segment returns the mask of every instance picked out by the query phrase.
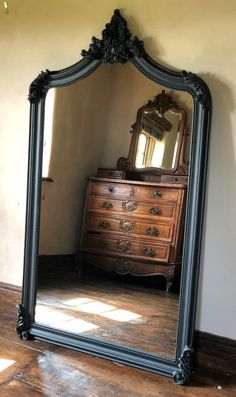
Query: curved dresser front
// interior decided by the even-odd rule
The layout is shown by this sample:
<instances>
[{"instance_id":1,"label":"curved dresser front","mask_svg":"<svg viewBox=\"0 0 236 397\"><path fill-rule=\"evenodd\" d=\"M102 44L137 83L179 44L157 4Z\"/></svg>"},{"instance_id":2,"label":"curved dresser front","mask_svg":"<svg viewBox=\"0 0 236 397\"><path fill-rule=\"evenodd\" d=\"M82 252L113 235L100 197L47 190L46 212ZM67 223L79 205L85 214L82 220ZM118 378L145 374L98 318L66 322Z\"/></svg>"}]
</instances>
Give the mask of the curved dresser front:
<instances>
[{"instance_id":1,"label":"curved dresser front","mask_svg":"<svg viewBox=\"0 0 236 397\"><path fill-rule=\"evenodd\" d=\"M163 275L166 280L166 290L168 291L176 275L180 273L181 264L185 205L186 186L182 184L171 184L111 179L105 178L91 177L88 182L84 212L79 255L79 261L81 265L92 264L107 271L112 271L123 275L130 274L136 276L144 276Z\"/></svg>"}]
</instances>

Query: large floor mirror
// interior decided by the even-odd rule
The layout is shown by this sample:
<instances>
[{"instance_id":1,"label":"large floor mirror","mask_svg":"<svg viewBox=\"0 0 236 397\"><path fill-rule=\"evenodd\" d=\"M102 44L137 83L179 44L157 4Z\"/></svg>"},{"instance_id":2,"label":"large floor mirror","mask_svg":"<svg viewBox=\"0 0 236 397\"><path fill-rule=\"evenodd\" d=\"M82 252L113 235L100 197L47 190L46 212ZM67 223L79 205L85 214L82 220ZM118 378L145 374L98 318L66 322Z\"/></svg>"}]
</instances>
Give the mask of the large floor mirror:
<instances>
[{"instance_id":1,"label":"large floor mirror","mask_svg":"<svg viewBox=\"0 0 236 397\"><path fill-rule=\"evenodd\" d=\"M23 295L18 317L17 330L20 337L41 339L173 377L178 384L188 383L192 370L194 317L202 220L210 112L210 94L204 82L194 74L173 72L158 65L146 54L142 43L136 38L132 39L125 20L116 9L110 23L106 25L101 41L94 37L88 51L82 50L83 59L77 64L58 72L42 72L31 85L29 97L31 104L29 170Z\"/></svg>"}]
</instances>

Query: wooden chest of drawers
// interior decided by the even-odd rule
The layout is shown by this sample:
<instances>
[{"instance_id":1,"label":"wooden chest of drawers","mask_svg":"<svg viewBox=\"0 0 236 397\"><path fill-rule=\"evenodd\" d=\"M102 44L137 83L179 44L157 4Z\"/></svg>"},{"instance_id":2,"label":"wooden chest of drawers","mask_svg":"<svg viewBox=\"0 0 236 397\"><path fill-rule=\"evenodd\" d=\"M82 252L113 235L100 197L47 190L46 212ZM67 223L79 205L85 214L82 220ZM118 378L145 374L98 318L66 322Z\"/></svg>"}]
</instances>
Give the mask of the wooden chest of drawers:
<instances>
[{"instance_id":1,"label":"wooden chest of drawers","mask_svg":"<svg viewBox=\"0 0 236 397\"><path fill-rule=\"evenodd\" d=\"M166 279L166 290L170 287L176 271L180 270L181 262L186 186L181 184L169 184L110 179L93 177L89 179L86 196L80 248L80 264L92 264L108 271L114 271L122 275L129 274L137 276L163 275Z\"/></svg>"}]
</instances>

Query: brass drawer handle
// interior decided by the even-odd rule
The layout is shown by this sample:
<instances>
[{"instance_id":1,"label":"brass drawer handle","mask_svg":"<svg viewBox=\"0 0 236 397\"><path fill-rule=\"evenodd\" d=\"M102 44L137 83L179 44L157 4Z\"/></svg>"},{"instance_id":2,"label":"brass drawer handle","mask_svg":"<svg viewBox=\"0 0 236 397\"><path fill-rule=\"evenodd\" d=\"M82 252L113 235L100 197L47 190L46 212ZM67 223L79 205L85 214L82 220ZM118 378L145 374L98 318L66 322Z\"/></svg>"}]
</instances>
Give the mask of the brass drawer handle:
<instances>
[{"instance_id":1,"label":"brass drawer handle","mask_svg":"<svg viewBox=\"0 0 236 397\"><path fill-rule=\"evenodd\" d=\"M156 207L153 207L149 209L148 212L152 214L159 215L163 214L162 213L161 209L160 209Z\"/></svg>"},{"instance_id":2,"label":"brass drawer handle","mask_svg":"<svg viewBox=\"0 0 236 397\"><path fill-rule=\"evenodd\" d=\"M128 211L128 212L132 212L136 210L137 208L137 204L136 202L128 201L123 201L122 204L122 208Z\"/></svg>"},{"instance_id":3,"label":"brass drawer handle","mask_svg":"<svg viewBox=\"0 0 236 397\"><path fill-rule=\"evenodd\" d=\"M126 233L130 233L134 230L135 224L135 222L133 221L125 220L121 220L120 223L120 229Z\"/></svg>"},{"instance_id":4,"label":"brass drawer handle","mask_svg":"<svg viewBox=\"0 0 236 397\"><path fill-rule=\"evenodd\" d=\"M156 255L156 251L152 248L147 248L149 247L145 248L144 249L144 254L147 256L151 256L152 257Z\"/></svg>"},{"instance_id":5,"label":"brass drawer handle","mask_svg":"<svg viewBox=\"0 0 236 397\"><path fill-rule=\"evenodd\" d=\"M107 201L103 203L102 206L104 208L108 209L108 210L112 208L113 208L113 204L109 202L107 202Z\"/></svg>"},{"instance_id":6,"label":"brass drawer handle","mask_svg":"<svg viewBox=\"0 0 236 397\"><path fill-rule=\"evenodd\" d=\"M108 222L103 221L101 222L100 222L99 226L104 229L107 229L111 227L111 224Z\"/></svg>"},{"instance_id":7,"label":"brass drawer handle","mask_svg":"<svg viewBox=\"0 0 236 397\"><path fill-rule=\"evenodd\" d=\"M162 195L160 191L155 189L154 190L154 196L157 197L161 197Z\"/></svg>"},{"instance_id":8,"label":"brass drawer handle","mask_svg":"<svg viewBox=\"0 0 236 397\"><path fill-rule=\"evenodd\" d=\"M158 236L159 234L159 230L155 227L151 228L153 227L148 227L146 230L146 234L153 236Z\"/></svg>"},{"instance_id":9,"label":"brass drawer handle","mask_svg":"<svg viewBox=\"0 0 236 397\"><path fill-rule=\"evenodd\" d=\"M98 241L96 245L97 245L97 248L102 249L104 249L106 247L106 243L103 241Z\"/></svg>"},{"instance_id":10,"label":"brass drawer handle","mask_svg":"<svg viewBox=\"0 0 236 397\"><path fill-rule=\"evenodd\" d=\"M130 251L131 247L131 243L121 240L117 241L116 245L117 249L121 252L126 252Z\"/></svg>"}]
</instances>

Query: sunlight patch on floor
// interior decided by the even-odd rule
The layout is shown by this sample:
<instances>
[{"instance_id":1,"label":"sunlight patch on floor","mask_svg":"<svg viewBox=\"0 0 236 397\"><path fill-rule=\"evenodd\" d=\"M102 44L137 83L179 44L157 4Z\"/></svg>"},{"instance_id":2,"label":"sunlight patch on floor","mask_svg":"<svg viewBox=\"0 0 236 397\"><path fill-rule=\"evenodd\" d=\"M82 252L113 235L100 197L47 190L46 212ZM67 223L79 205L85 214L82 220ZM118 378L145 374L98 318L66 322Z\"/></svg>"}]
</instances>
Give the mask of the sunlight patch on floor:
<instances>
[{"instance_id":1,"label":"sunlight patch on floor","mask_svg":"<svg viewBox=\"0 0 236 397\"><path fill-rule=\"evenodd\" d=\"M73 316L67 315L63 313L58 311L58 309L48 308L44 305L37 305L36 307L35 320L36 322L45 324L46 325L54 324L60 322L64 321L73 320L74 318Z\"/></svg>"},{"instance_id":2,"label":"sunlight patch on floor","mask_svg":"<svg viewBox=\"0 0 236 397\"><path fill-rule=\"evenodd\" d=\"M78 319L75 319L67 321L61 323L57 323L53 324L53 327L58 329L62 329L73 333L81 333L89 331L94 329L99 328L99 327L94 324L91 323L83 320Z\"/></svg>"},{"instance_id":3,"label":"sunlight patch on floor","mask_svg":"<svg viewBox=\"0 0 236 397\"><path fill-rule=\"evenodd\" d=\"M73 299L63 300L62 303L70 306L77 306L83 304L89 303L89 302L93 301L92 299L88 298L75 298Z\"/></svg>"},{"instance_id":4,"label":"sunlight patch on floor","mask_svg":"<svg viewBox=\"0 0 236 397\"><path fill-rule=\"evenodd\" d=\"M115 309L115 307L98 301L93 301L85 304L77 305L76 304L76 309L79 309L80 311L92 314L101 314Z\"/></svg>"},{"instance_id":5,"label":"sunlight patch on floor","mask_svg":"<svg viewBox=\"0 0 236 397\"><path fill-rule=\"evenodd\" d=\"M131 312L127 310L117 309L118 310L113 310L106 313L101 313L100 315L107 318L120 322L125 322L135 320L141 318L141 316L135 313Z\"/></svg>"},{"instance_id":6,"label":"sunlight patch on floor","mask_svg":"<svg viewBox=\"0 0 236 397\"><path fill-rule=\"evenodd\" d=\"M67 304L80 311L91 314L100 315L115 321L121 322L125 322L140 319L142 316L136 313L126 310L118 309L114 306L103 303L92 299L86 298L74 298L76 299L67 300L63 301L64 304Z\"/></svg>"},{"instance_id":7,"label":"sunlight patch on floor","mask_svg":"<svg viewBox=\"0 0 236 397\"><path fill-rule=\"evenodd\" d=\"M16 361L7 359L0 358L0 372L2 372L6 369L14 364L15 364Z\"/></svg>"}]
</instances>

